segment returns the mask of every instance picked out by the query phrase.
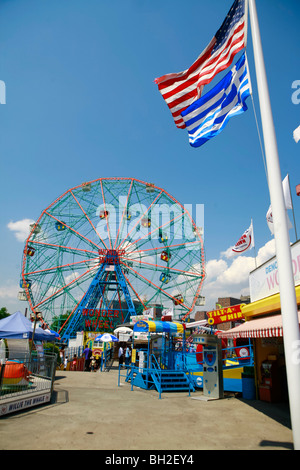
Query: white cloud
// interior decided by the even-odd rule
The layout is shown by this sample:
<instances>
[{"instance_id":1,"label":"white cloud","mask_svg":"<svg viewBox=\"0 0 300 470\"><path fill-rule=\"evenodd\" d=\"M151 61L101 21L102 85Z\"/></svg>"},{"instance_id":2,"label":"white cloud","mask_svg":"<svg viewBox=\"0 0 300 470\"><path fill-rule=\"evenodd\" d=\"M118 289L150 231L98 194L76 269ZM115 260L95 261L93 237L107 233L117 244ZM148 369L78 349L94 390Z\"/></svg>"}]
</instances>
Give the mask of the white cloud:
<instances>
[{"instance_id":1,"label":"white cloud","mask_svg":"<svg viewBox=\"0 0 300 470\"><path fill-rule=\"evenodd\" d=\"M259 249L255 260L254 254L252 250L253 256L235 256L233 259L227 256L227 260L222 259L230 249L221 253L221 259L217 259L209 260L206 265L206 276L201 295L205 296L206 302L204 308L206 310L214 309L219 296L220 297L231 297L240 298L241 295L249 295L249 275L251 271L275 255L275 241L272 239Z\"/></svg>"},{"instance_id":2,"label":"white cloud","mask_svg":"<svg viewBox=\"0 0 300 470\"><path fill-rule=\"evenodd\" d=\"M19 290L20 290L17 285L8 285L4 286L1 286L0 289L0 299L5 301L13 299L16 301Z\"/></svg>"},{"instance_id":3,"label":"white cloud","mask_svg":"<svg viewBox=\"0 0 300 470\"><path fill-rule=\"evenodd\" d=\"M249 278L249 274L255 267L255 261L253 257L237 256L233 261L231 265L218 276L217 280L219 284L229 286L235 285L243 283L247 281L247 283Z\"/></svg>"},{"instance_id":4,"label":"white cloud","mask_svg":"<svg viewBox=\"0 0 300 470\"><path fill-rule=\"evenodd\" d=\"M24 242L29 235L30 231L30 224L33 224L35 221L31 219L26 218L15 222L12 221L7 224L8 229L15 233L15 235L18 241L23 242Z\"/></svg>"},{"instance_id":5,"label":"white cloud","mask_svg":"<svg viewBox=\"0 0 300 470\"><path fill-rule=\"evenodd\" d=\"M210 260L206 265L206 281L209 282L216 278L223 272L228 268L228 266L227 262L221 259L219 260Z\"/></svg>"},{"instance_id":6,"label":"white cloud","mask_svg":"<svg viewBox=\"0 0 300 470\"><path fill-rule=\"evenodd\" d=\"M220 253L221 257L230 258L228 259L233 258L236 256L234 252L232 250L233 246L229 247L226 251Z\"/></svg>"},{"instance_id":7,"label":"white cloud","mask_svg":"<svg viewBox=\"0 0 300 470\"><path fill-rule=\"evenodd\" d=\"M258 250L257 259L257 266L258 266L274 256L275 254L275 239L271 239L271 240Z\"/></svg>"}]
</instances>

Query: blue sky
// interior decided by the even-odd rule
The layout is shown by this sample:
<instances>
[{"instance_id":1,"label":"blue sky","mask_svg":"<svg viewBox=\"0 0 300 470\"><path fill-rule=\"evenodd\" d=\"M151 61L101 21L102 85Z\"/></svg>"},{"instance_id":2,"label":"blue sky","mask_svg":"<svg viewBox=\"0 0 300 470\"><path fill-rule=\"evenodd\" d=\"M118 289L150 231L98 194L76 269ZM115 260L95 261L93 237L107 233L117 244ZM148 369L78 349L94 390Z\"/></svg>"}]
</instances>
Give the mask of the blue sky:
<instances>
[{"instance_id":1,"label":"blue sky","mask_svg":"<svg viewBox=\"0 0 300 470\"><path fill-rule=\"evenodd\" d=\"M0 0L0 78L6 85L6 104L0 104L1 207L0 306L6 306L11 313L19 309L24 312L25 304L16 300L20 275L24 237L22 231L25 219L36 220L48 205L65 191L83 182L110 176L134 177L162 187L183 204L205 204L204 228L207 275L203 291L207 299L206 308L211 308L219 296L247 294L248 289L248 271L254 267L254 249L244 256L229 260L223 253L236 242L253 219L256 253L261 263L273 253L272 238L265 219L270 202L265 172L251 100L247 101L248 111L230 121L223 133L196 150L189 145L187 131L176 129L171 115L154 82L155 77L187 69L207 45L221 24L233 0L215 0L208 2L201 0L57 0ZM299 145L292 138L293 130L300 125L300 94L291 85L300 78L299 65L300 48L299 33L300 5L298 0L256 0L283 179L289 173L297 228L300 234L300 201L295 192L295 186L300 183ZM251 29L249 23L247 51L252 82L255 107L259 119L259 107L252 47ZM214 79L212 87L224 76L219 73ZM295 242L295 232L290 230L291 241Z\"/></svg>"}]
</instances>

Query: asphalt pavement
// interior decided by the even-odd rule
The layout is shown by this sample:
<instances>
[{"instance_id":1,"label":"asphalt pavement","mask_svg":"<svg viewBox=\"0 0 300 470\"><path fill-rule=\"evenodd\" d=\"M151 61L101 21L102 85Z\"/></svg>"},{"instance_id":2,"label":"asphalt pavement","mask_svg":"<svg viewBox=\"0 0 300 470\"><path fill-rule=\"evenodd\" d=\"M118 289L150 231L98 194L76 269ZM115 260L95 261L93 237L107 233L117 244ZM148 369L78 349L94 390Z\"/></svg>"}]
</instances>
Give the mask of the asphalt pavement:
<instances>
[{"instance_id":1,"label":"asphalt pavement","mask_svg":"<svg viewBox=\"0 0 300 470\"><path fill-rule=\"evenodd\" d=\"M109 372L87 372L57 371L52 399L50 403L5 416L0 419L0 450L101 450L103 458L116 459L125 451L130 455L142 450L164 453L174 451L182 458L202 450L293 450L293 445L288 406L285 404L274 404L253 400L245 400L233 394L226 394L222 400L206 400L201 390L191 393L181 392L163 393L161 400L156 390L146 390L135 387L131 391L131 385L122 377L118 386L118 369L113 367ZM114 460L114 464L125 463ZM195 452L187 454L187 450Z\"/></svg>"}]
</instances>

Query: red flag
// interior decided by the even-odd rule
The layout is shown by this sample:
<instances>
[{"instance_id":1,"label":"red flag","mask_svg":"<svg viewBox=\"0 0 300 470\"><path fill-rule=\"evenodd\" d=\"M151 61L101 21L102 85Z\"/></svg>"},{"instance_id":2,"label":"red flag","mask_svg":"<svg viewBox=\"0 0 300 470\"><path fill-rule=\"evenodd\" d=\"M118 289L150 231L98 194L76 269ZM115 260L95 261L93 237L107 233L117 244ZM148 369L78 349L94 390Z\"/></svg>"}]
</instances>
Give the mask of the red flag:
<instances>
[{"instance_id":1,"label":"red flag","mask_svg":"<svg viewBox=\"0 0 300 470\"><path fill-rule=\"evenodd\" d=\"M175 123L178 128L186 128L185 124L180 113L201 96L203 86L211 82L216 74L230 66L235 55L245 47L245 0L236 0L231 8L222 25L206 48L189 69L182 72L165 75L155 79L159 89L173 116Z\"/></svg>"}]
</instances>

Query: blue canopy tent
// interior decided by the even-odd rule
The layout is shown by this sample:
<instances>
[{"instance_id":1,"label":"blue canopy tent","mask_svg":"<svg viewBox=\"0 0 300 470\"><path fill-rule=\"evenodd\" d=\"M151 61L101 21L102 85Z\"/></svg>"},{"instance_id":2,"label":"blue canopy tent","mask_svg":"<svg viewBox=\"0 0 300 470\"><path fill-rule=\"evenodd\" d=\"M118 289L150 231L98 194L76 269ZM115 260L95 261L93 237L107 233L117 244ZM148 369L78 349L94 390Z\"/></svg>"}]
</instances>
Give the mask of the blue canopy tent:
<instances>
[{"instance_id":1,"label":"blue canopy tent","mask_svg":"<svg viewBox=\"0 0 300 470\"><path fill-rule=\"evenodd\" d=\"M0 338L23 339L32 339L33 333L33 323L25 317L22 313L18 311L11 315L7 317L0 320ZM54 333L47 332L40 328L36 328L34 334L34 339L41 341L54 341L56 337Z\"/></svg>"}]
</instances>

